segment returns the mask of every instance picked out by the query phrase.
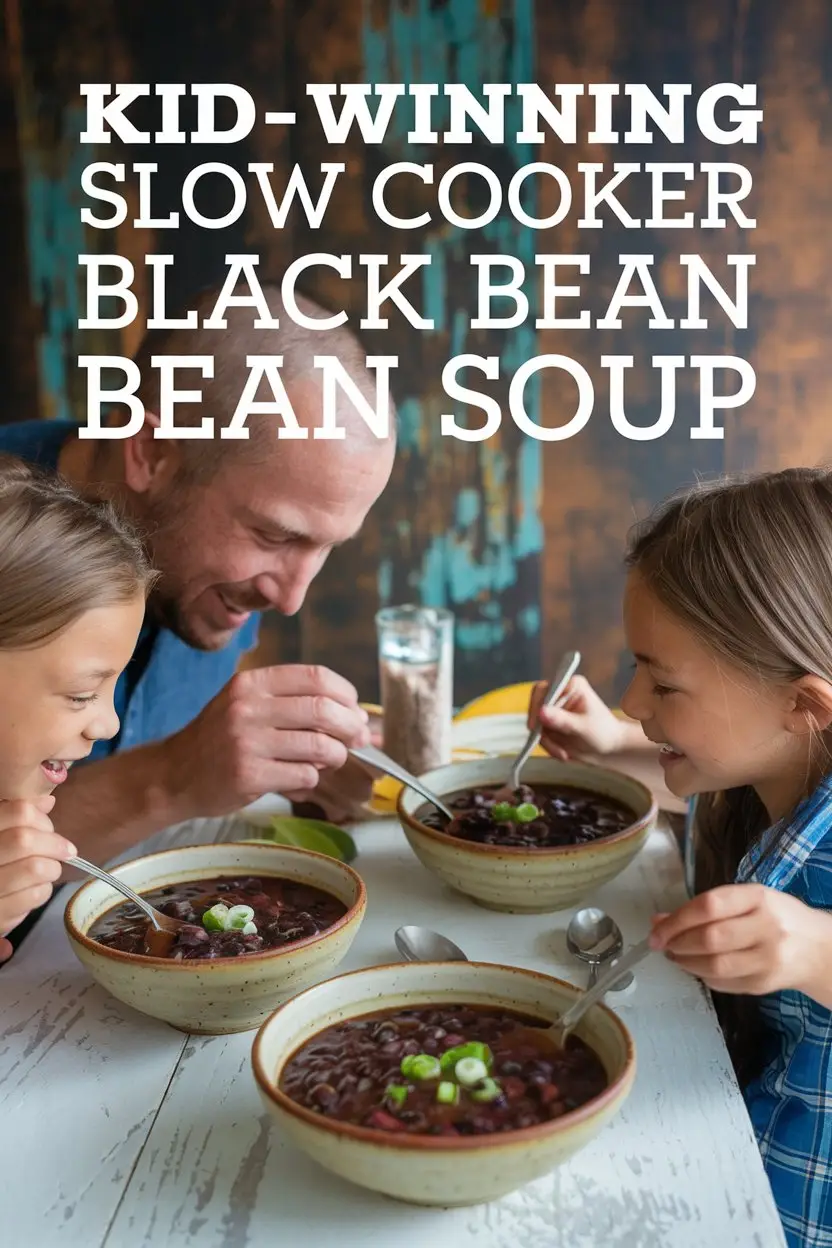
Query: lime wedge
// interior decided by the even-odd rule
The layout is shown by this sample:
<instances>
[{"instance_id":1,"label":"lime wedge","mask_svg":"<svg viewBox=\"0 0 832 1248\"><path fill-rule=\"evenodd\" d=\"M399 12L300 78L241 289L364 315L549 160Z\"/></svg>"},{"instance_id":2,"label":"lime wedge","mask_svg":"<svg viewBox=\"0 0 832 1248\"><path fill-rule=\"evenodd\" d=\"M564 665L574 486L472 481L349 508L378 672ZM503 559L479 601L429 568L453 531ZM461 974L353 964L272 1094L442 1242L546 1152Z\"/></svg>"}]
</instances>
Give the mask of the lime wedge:
<instances>
[{"instance_id":1,"label":"lime wedge","mask_svg":"<svg viewBox=\"0 0 832 1248\"><path fill-rule=\"evenodd\" d=\"M293 816L272 816L267 827L257 827L257 839L307 849L347 862L351 861L357 856L357 849L354 841L343 829L326 821L309 819Z\"/></svg>"}]
</instances>

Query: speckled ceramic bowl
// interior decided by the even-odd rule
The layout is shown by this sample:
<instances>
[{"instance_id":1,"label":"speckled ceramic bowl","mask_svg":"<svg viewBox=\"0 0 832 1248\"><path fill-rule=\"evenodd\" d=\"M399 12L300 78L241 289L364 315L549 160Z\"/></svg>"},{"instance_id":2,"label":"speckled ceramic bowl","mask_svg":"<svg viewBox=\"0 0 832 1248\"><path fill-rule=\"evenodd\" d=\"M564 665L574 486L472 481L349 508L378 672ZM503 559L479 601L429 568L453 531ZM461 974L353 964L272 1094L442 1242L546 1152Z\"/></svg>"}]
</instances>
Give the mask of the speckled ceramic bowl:
<instances>
[{"instance_id":1,"label":"speckled ceramic bowl","mask_svg":"<svg viewBox=\"0 0 832 1248\"><path fill-rule=\"evenodd\" d=\"M186 1032L204 1034L234 1033L256 1028L280 1002L333 973L349 950L366 911L366 892L360 876L348 866L332 858L303 850L270 844L228 843L181 847L137 858L115 868L112 872L141 894L167 884L208 877L249 875L287 878L322 888L349 906L346 915L323 933L271 951L208 961L176 961L129 954L103 946L86 935L92 924L123 897L104 882L93 880L81 887L66 904L65 924L74 952L97 981L115 997L138 1010Z\"/></svg>"},{"instance_id":2,"label":"speckled ceramic bowl","mask_svg":"<svg viewBox=\"0 0 832 1248\"><path fill-rule=\"evenodd\" d=\"M617 799L633 811L633 823L620 833L584 845L532 850L477 844L446 835L420 822L419 814L430 809L421 796L411 789L403 789L397 800L397 812L410 845L424 866L452 887L490 909L518 913L537 913L571 908L622 871L639 852L655 822L658 806L649 788L629 776L593 765L546 758L530 758L522 771L522 782L580 787ZM500 756L453 763L426 774L422 779L440 797L483 785L505 783L511 760Z\"/></svg>"},{"instance_id":3,"label":"speckled ceramic bowl","mask_svg":"<svg viewBox=\"0 0 832 1248\"><path fill-rule=\"evenodd\" d=\"M597 1097L561 1118L532 1127L501 1134L451 1138L380 1131L334 1121L300 1106L278 1088L283 1067L298 1048L320 1031L345 1019L401 1006L480 1004L506 1008L551 1021L574 1001L579 989L560 980L528 970L482 963L414 963L376 967L338 976L302 993L278 1009L259 1029L252 1052L253 1071L262 1099L283 1132L321 1166L358 1185L411 1203L432 1206L466 1206L494 1200L553 1170L596 1136L626 1101L636 1074L635 1046L625 1025L604 1005L592 1007L575 1031L601 1058L609 1079L608 1087Z\"/></svg>"}]
</instances>

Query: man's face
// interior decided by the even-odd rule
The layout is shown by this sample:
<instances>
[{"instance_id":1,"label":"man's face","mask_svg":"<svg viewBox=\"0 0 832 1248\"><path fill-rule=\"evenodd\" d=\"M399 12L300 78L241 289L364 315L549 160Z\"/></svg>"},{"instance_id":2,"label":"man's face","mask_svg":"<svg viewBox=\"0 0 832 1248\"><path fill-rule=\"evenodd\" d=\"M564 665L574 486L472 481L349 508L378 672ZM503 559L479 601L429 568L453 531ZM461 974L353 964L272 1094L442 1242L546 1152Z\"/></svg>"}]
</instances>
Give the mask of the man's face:
<instances>
[{"instance_id":1,"label":"man's face","mask_svg":"<svg viewBox=\"0 0 832 1248\"><path fill-rule=\"evenodd\" d=\"M143 497L142 508L153 563L162 575L152 601L159 620L192 646L210 651L224 646L254 611L272 608L289 617L300 609L311 582L333 548L356 535L388 480L393 463L393 445L371 439L347 450L342 443L313 440L276 442L273 450L258 458L230 448L225 463L202 484L173 484L162 493Z\"/></svg>"}]
</instances>

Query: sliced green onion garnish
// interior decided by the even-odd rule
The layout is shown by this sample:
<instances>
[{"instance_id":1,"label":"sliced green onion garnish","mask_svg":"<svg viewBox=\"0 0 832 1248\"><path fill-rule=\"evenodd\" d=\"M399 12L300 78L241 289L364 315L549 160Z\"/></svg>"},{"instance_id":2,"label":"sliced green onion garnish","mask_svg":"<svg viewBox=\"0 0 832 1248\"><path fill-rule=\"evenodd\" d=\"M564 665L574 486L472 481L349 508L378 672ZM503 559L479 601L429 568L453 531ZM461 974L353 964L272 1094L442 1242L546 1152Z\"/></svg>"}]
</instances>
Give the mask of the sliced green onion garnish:
<instances>
[{"instance_id":1,"label":"sliced green onion garnish","mask_svg":"<svg viewBox=\"0 0 832 1248\"><path fill-rule=\"evenodd\" d=\"M459 1083L466 1087L471 1087L488 1077L488 1070L484 1062L475 1057L464 1057L455 1064L454 1071L455 1077Z\"/></svg>"},{"instance_id":2,"label":"sliced green onion garnish","mask_svg":"<svg viewBox=\"0 0 832 1248\"><path fill-rule=\"evenodd\" d=\"M244 905L236 905L227 910L226 925L226 930L241 930L254 919L254 911L252 907Z\"/></svg>"},{"instance_id":3,"label":"sliced green onion garnish","mask_svg":"<svg viewBox=\"0 0 832 1248\"><path fill-rule=\"evenodd\" d=\"M217 903L204 912L202 920L205 931L225 931L230 930L239 931L245 935L257 934L257 927L253 921L254 911L251 907L243 905L228 907L223 903Z\"/></svg>"},{"instance_id":4,"label":"sliced green onion garnish","mask_svg":"<svg viewBox=\"0 0 832 1248\"><path fill-rule=\"evenodd\" d=\"M459 1088L455 1083L448 1081L443 1081L438 1084L436 1092L436 1100L440 1103L454 1105L458 1102L459 1096Z\"/></svg>"},{"instance_id":5,"label":"sliced green onion garnish","mask_svg":"<svg viewBox=\"0 0 832 1248\"><path fill-rule=\"evenodd\" d=\"M540 813L539 809L532 803L521 803L516 809L515 814L517 821L523 823L530 822L538 817Z\"/></svg>"},{"instance_id":6,"label":"sliced green onion garnish","mask_svg":"<svg viewBox=\"0 0 832 1248\"><path fill-rule=\"evenodd\" d=\"M511 819L515 808L509 803L501 802L495 804L492 809L492 815L495 820L500 821Z\"/></svg>"},{"instance_id":7,"label":"sliced green onion garnish","mask_svg":"<svg viewBox=\"0 0 832 1248\"><path fill-rule=\"evenodd\" d=\"M493 1062L493 1057L490 1048L484 1042L472 1041L462 1046L465 1051L463 1055L477 1058L485 1064L490 1071Z\"/></svg>"},{"instance_id":8,"label":"sliced green onion garnish","mask_svg":"<svg viewBox=\"0 0 832 1248\"><path fill-rule=\"evenodd\" d=\"M482 1042L472 1041L453 1047L441 1055L440 1063L443 1073L452 1071L458 1061L469 1057L478 1059L490 1069L493 1063L493 1056L488 1046Z\"/></svg>"},{"instance_id":9,"label":"sliced green onion garnish","mask_svg":"<svg viewBox=\"0 0 832 1248\"><path fill-rule=\"evenodd\" d=\"M501 1090L499 1085L493 1078L485 1078L475 1087L469 1089L469 1094L473 1100L480 1102L489 1102L498 1098L501 1094Z\"/></svg>"},{"instance_id":10,"label":"sliced green onion garnish","mask_svg":"<svg viewBox=\"0 0 832 1248\"><path fill-rule=\"evenodd\" d=\"M204 912L202 919L204 928L209 931L219 931L226 930L226 924L229 912L228 907L221 903L218 903Z\"/></svg>"},{"instance_id":11,"label":"sliced green onion garnish","mask_svg":"<svg viewBox=\"0 0 832 1248\"><path fill-rule=\"evenodd\" d=\"M440 1057L440 1068L443 1073L452 1072L455 1063L463 1057L468 1055L465 1050L467 1046L461 1045L446 1050Z\"/></svg>"},{"instance_id":12,"label":"sliced green onion garnish","mask_svg":"<svg viewBox=\"0 0 832 1248\"><path fill-rule=\"evenodd\" d=\"M402 1059L400 1068L404 1077L419 1080L427 1080L440 1077L441 1069L440 1061L435 1057L424 1053L413 1055L409 1055Z\"/></svg>"},{"instance_id":13,"label":"sliced green onion garnish","mask_svg":"<svg viewBox=\"0 0 832 1248\"><path fill-rule=\"evenodd\" d=\"M401 1106L404 1102L408 1094L408 1088L403 1085L389 1085L385 1091L386 1097L397 1106Z\"/></svg>"}]
</instances>

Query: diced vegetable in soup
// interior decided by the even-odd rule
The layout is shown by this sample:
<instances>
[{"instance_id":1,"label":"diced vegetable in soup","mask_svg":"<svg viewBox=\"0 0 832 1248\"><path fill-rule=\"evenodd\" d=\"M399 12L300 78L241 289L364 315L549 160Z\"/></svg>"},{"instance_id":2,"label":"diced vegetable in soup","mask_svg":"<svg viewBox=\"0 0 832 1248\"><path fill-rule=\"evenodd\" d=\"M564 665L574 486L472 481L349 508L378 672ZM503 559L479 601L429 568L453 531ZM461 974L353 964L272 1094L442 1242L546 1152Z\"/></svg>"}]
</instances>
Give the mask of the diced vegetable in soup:
<instances>
[{"instance_id":1,"label":"diced vegetable in soup","mask_svg":"<svg viewBox=\"0 0 832 1248\"><path fill-rule=\"evenodd\" d=\"M343 902L319 888L291 880L269 877L202 878L167 886L142 894L149 903L165 914L191 925L176 935L166 957L176 960L205 960L239 956L273 950L323 932L348 912ZM111 948L132 954L144 954L148 919L133 903L127 902L114 907L94 923L87 934L92 939Z\"/></svg>"},{"instance_id":2,"label":"diced vegetable in soup","mask_svg":"<svg viewBox=\"0 0 832 1248\"><path fill-rule=\"evenodd\" d=\"M519 1026L541 1026L540 1021L505 1010L467 1005L389 1010L334 1025L304 1044L286 1064L280 1082L281 1091L306 1108L338 1121L381 1130L453 1137L489 1134L527 1128L556 1119L599 1095L609 1083L600 1058L577 1037L569 1037L566 1047L543 1059L540 1049L511 1033Z\"/></svg>"},{"instance_id":3,"label":"diced vegetable in soup","mask_svg":"<svg viewBox=\"0 0 832 1248\"><path fill-rule=\"evenodd\" d=\"M594 791L568 786L521 785L508 800L497 786L485 786L457 793L446 799L446 804L457 813L451 822L433 808L419 813L421 822L450 836L487 845L533 849L580 845L620 833L636 821L636 813L617 800Z\"/></svg>"}]
</instances>

